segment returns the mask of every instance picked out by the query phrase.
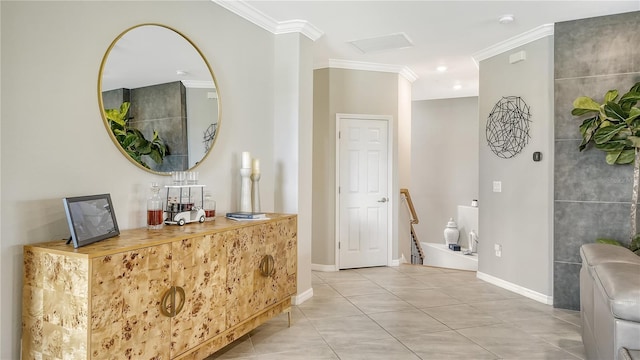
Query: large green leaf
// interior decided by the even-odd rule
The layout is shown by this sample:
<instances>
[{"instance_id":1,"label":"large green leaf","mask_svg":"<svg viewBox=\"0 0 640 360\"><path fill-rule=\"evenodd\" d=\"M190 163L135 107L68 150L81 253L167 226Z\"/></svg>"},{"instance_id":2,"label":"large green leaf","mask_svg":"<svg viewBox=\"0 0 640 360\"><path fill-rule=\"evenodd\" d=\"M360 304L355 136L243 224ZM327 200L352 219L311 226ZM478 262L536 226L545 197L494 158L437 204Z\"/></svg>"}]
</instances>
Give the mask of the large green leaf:
<instances>
[{"instance_id":1,"label":"large green leaf","mask_svg":"<svg viewBox=\"0 0 640 360\"><path fill-rule=\"evenodd\" d=\"M620 151L611 151L606 153L605 160L607 164L612 165L616 164L616 162L620 156L623 150L618 150Z\"/></svg>"},{"instance_id":2,"label":"large green leaf","mask_svg":"<svg viewBox=\"0 0 640 360\"><path fill-rule=\"evenodd\" d=\"M112 121L121 126L125 126L125 119L120 115L120 111L117 109L105 109L105 115L108 120Z\"/></svg>"},{"instance_id":3,"label":"large green leaf","mask_svg":"<svg viewBox=\"0 0 640 360\"><path fill-rule=\"evenodd\" d=\"M579 109L589 110L599 112L600 110L600 104L596 102L592 99L590 97L582 96L577 98L576 98L573 103L573 107Z\"/></svg>"},{"instance_id":4,"label":"large green leaf","mask_svg":"<svg viewBox=\"0 0 640 360\"><path fill-rule=\"evenodd\" d=\"M640 92L630 92L626 94L625 94L618 102L622 108L624 110L628 112L631 108L632 107L636 105L640 99Z\"/></svg>"},{"instance_id":5,"label":"large green leaf","mask_svg":"<svg viewBox=\"0 0 640 360\"><path fill-rule=\"evenodd\" d=\"M131 103L129 102L123 102L120 107L120 112L122 117L124 118L126 117L128 112L130 108Z\"/></svg>"},{"instance_id":6,"label":"large green leaf","mask_svg":"<svg viewBox=\"0 0 640 360\"><path fill-rule=\"evenodd\" d=\"M614 126L609 126L601 127L597 130L593 136L593 138L596 144L602 144L612 139L613 138L626 128L626 124L625 123Z\"/></svg>"},{"instance_id":7,"label":"large green leaf","mask_svg":"<svg viewBox=\"0 0 640 360\"><path fill-rule=\"evenodd\" d=\"M580 116L588 113L595 112L599 112L597 111L588 109L584 109L574 108L571 113L571 114L575 116Z\"/></svg>"},{"instance_id":8,"label":"large green leaf","mask_svg":"<svg viewBox=\"0 0 640 360\"><path fill-rule=\"evenodd\" d=\"M625 94L620 98L619 103L628 102L634 102L634 104L640 101L640 92L629 92Z\"/></svg>"},{"instance_id":9,"label":"large green leaf","mask_svg":"<svg viewBox=\"0 0 640 360\"><path fill-rule=\"evenodd\" d=\"M130 146L136 141L137 137L133 134L129 134L121 141L121 145L125 148L127 148Z\"/></svg>"},{"instance_id":10,"label":"large green leaf","mask_svg":"<svg viewBox=\"0 0 640 360\"><path fill-rule=\"evenodd\" d=\"M158 164L161 164L163 160L163 158L160 153L157 149L151 149L149 155L152 160Z\"/></svg>"},{"instance_id":11,"label":"large green leaf","mask_svg":"<svg viewBox=\"0 0 640 360\"><path fill-rule=\"evenodd\" d=\"M615 100L618 96L619 93L618 90L610 90L605 94L604 99L604 103L610 102Z\"/></svg>"},{"instance_id":12,"label":"large green leaf","mask_svg":"<svg viewBox=\"0 0 640 360\"><path fill-rule=\"evenodd\" d=\"M579 129L582 136L583 140L579 148L581 152L591 140L593 136L593 134L597 128L599 124L598 117L593 117L584 120Z\"/></svg>"},{"instance_id":13,"label":"large green leaf","mask_svg":"<svg viewBox=\"0 0 640 360\"><path fill-rule=\"evenodd\" d=\"M615 164L624 165L633 163L635 159L635 150L633 149L626 149L628 150L623 150L617 158L615 162Z\"/></svg>"},{"instance_id":14,"label":"large green leaf","mask_svg":"<svg viewBox=\"0 0 640 360\"><path fill-rule=\"evenodd\" d=\"M605 161L606 159L607 164L612 165L617 164L621 165L633 163L635 158L635 149L627 149L625 150L617 150L606 152Z\"/></svg>"},{"instance_id":15,"label":"large green leaf","mask_svg":"<svg viewBox=\"0 0 640 360\"><path fill-rule=\"evenodd\" d=\"M608 118L613 120L617 122L621 122L626 120L628 116L628 113L624 111L620 105L614 102L607 102L604 106L604 112Z\"/></svg>"},{"instance_id":16,"label":"large green leaf","mask_svg":"<svg viewBox=\"0 0 640 360\"><path fill-rule=\"evenodd\" d=\"M640 108L638 108L634 106L635 107L631 107L628 113L629 113L629 117L626 119L626 123L630 126L634 127L638 127L639 124L636 120L640 118ZM634 129L635 132L638 129Z\"/></svg>"},{"instance_id":17,"label":"large green leaf","mask_svg":"<svg viewBox=\"0 0 640 360\"><path fill-rule=\"evenodd\" d=\"M151 143L142 136L137 139L135 145L136 151L137 151L141 154L146 155L150 153L151 149Z\"/></svg>"},{"instance_id":18,"label":"large green leaf","mask_svg":"<svg viewBox=\"0 0 640 360\"><path fill-rule=\"evenodd\" d=\"M619 151L626 149L624 148L628 146L629 146L627 140L612 140L602 144L596 144L595 147L606 152Z\"/></svg>"},{"instance_id":19,"label":"large green leaf","mask_svg":"<svg viewBox=\"0 0 640 360\"><path fill-rule=\"evenodd\" d=\"M627 139L628 145L633 147L640 148L640 137L638 136L628 136Z\"/></svg>"}]
</instances>

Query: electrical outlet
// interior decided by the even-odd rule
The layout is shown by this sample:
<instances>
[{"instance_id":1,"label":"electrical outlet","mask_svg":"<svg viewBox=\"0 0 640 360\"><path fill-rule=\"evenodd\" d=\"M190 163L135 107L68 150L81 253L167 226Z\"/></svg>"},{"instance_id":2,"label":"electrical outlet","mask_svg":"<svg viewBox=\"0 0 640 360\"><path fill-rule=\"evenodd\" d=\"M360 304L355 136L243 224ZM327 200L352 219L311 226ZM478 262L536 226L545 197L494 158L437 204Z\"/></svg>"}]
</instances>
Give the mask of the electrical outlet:
<instances>
[{"instance_id":1,"label":"electrical outlet","mask_svg":"<svg viewBox=\"0 0 640 360\"><path fill-rule=\"evenodd\" d=\"M496 258L497 257L501 257L502 247L500 244L494 244L494 249Z\"/></svg>"}]
</instances>

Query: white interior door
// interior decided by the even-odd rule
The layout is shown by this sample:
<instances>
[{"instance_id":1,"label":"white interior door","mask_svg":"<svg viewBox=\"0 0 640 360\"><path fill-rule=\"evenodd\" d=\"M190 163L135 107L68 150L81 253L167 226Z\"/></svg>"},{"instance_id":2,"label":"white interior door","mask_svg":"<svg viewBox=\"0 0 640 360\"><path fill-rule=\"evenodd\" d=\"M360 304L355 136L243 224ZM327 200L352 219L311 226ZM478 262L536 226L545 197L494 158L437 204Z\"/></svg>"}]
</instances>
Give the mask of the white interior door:
<instances>
[{"instance_id":1,"label":"white interior door","mask_svg":"<svg viewBox=\"0 0 640 360\"><path fill-rule=\"evenodd\" d=\"M388 257L389 231L388 232L390 207L389 198L389 152L388 145L389 121L384 119L372 119L365 116L351 117L339 117L338 162L338 226L339 269L387 265Z\"/></svg>"}]
</instances>

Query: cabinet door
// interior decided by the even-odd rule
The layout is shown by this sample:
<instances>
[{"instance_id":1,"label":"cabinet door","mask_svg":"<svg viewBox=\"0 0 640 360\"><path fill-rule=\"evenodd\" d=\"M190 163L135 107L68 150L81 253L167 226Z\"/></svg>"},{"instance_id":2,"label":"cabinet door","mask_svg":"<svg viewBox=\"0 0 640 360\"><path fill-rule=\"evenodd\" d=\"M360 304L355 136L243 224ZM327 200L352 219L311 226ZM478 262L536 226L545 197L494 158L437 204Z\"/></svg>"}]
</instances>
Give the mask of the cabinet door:
<instances>
[{"instance_id":1,"label":"cabinet door","mask_svg":"<svg viewBox=\"0 0 640 360\"><path fill-rule=\"evenodd\" d=\"M24 257L22 317L22 359L87 359L88 337L87 339L89 306L89 263L86 259L77 257L70 257L58 254L35 251L25 248Z\"/></svg>"},{"instance_id":2,"label":"cabinet door","mask_svg":"<svg viewBox=\"0 0 640 360\"><path fill-rule=\"evenodd\" d=\"M260 311L285 299L296 292L297 251L296 234L297 230L295 218L245 227L235 231L233 235L228 238L227 249L229 264L227 270L227 320L229 328L239 323ZM270 255L273 259L273 270L270 275L265 275L261 269L261 263L265 257Z\"/></svg>"},{"instance_id":3,"label":"cabinet door","mask_svg":"<svg viewBox=\"0 0 640 360\"><path fill-rule=\"evenodd\" d=\"M282 300L297 293L297 217L292 217L278 222L276 226L277 242L278 242L276 263L279 265L275 268L278 272L275 280L277 284L277 292L276 296L278 300Z\"/></svg>"},{"instance_id":4,"label":"cabinet door","mask_svg":"<svg viewBox=\"0 0 640 360\"><path fill-rule=\"evenodd\" d=\"M219 334L226 329L226 283L227 261L226 239L231 235L229 231L215 234L178 241L172 244L172 281L174 285L183 289L185 294L184 305L181 311L171 319L171 357L174 357Z\"/></svg>"},{"instance_id":5,"label":"cabinet door","mask_svg":"<svg viewBox=\"0 0 640 360\"><path fill-rule=\"evenodd\" d=\"M244 227L237 230L230 231L227 240L227 254L228 258L227 277L227 326L232 327L240 323L254 314L262 307L258 301L257 291L263 287L260 283L259 264L264 250L266 237L255 236L260 233L261 225Z\"/></svg>"},{"instance_id":6,"label":"cabinet door","mask_svg":"<svg viewBox=\"0 0 640 360\"><path fill-rule=\"evenodd\" d=\"M170 271L171 261L171 244L166 244L93 259L91 265L92 269L91 286L91 320L90 355L92 359L166 359L169 352L170 320L160 313L160 300L162 295L171 285Z\"/></svg>"},{"instance_id":7,"label":"cabinet door","mask_svg":"<svg viewBox=\"0 0 640 360\"><path fill-rule=\"evenodd\" d=\"M260 287L265 289L259 293L261 303L265 306L273 305L288 298L296 293L297 271L297 244L296 239L297 227L295 218L291 218L268 224L261 229L261 235L266 237L264 253L273 257L273 268L268 276L264 276L260 277Z\"/></svg>"}]
</instances>

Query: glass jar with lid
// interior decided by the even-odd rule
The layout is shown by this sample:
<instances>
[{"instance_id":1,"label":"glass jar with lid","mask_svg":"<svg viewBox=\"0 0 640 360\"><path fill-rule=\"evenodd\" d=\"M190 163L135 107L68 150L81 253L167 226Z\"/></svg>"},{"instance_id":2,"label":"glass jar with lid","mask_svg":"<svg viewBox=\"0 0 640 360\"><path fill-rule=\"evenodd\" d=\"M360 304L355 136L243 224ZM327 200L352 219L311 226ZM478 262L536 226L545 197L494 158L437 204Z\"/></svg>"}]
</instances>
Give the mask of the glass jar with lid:
<instances>
[{"instance_id":1,"label":"glass jar with lid","mask_svg":"<svg viewBox=\"0 0 640 360\"><path fill-rule=\"evenodd\" d=\"M212 196L209 192L206 192L204 198L204 202L203 207L205 211L205 216L207 221L212 220L214 220L216 215L216 203Z\"/></svg>"},{"instance_id":2,"label":"glass jar with lid","mask_svg":"<svg viewBox=\"0 0 640 360\"><path fill-rule=\"evenodd\" d=\"M160 187L158 183L152 182L150 190L151 194L147 201L147 228L151 230L158 230L163 228L164 221L163 202L160 196Z\"/></svg>"}]
</instances>

